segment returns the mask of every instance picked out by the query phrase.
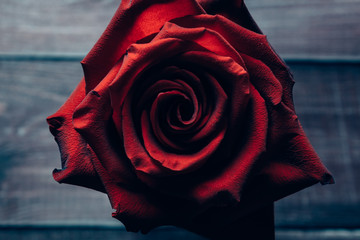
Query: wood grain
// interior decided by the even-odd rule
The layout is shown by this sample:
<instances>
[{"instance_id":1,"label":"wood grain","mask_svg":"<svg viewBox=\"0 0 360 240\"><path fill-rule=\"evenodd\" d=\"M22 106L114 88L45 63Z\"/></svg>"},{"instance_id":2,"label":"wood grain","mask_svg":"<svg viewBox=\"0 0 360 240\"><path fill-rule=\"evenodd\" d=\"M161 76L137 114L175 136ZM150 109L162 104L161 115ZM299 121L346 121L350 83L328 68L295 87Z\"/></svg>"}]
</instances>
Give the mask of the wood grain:
<instances>
[{"instance_id":1,"label":"wood grain","mask_svg":"<svg viewBox=\"0 0 360 240\"><path fill-rule=\"evenodd\" d=\"M360 47L359 43L360 35L360 25L358 24L360 20L360 0L345 0L341 1L335 0L315 0L311 1L283 0L248 0L246 2L254 18L267 36L270 42L280 54L290 56L317 56L321 55L326 56L360 56Z\"/></svg>"},{"instance_id":2,"label":"wood grain","mask_svg":"<svg viewBox=\"0 0 360 240\"><path fill-rule=\"evenodd\" d=\"M360 169L359 157L360 129L359 121L360 113L360 69L359 65L291 65L296 81L294 89L294 99L299 118L316 151L335 176L336 184L332 186L324 186L318 185L305 190L278 202L276 212L276 221L278 225L287 227L296 226L307 227L311 226L326 227L360 227L360 177L357 173Z\"/></svg>"},{"instance_id":3,"label":"wood grain","mask_svg":"<svg viewBox=\"0 0 360 240\"><path fill-rule=\"evenodd\" d=\"M83 55L88 52L104 30L119 4L120 0L99 0L95 1L75 0L58 1L54 0L24 0L20 1L2 0L0 4L0 30L1 34L0 45L0 52L10 53L37 53L41 52L52 53L79 53ZM283 56L298 56L302 57L323 56L360 56L360 23L360 0L315 0L309 1L285 0L248 0L246 2L253 16L276 50Z\"/></svg>"},{"instance_id":4,"label":"wood grain","mask_svg":"<svg viewBox=\"0 0 360 240\"><path fill-rule=\"evenodd\" d=\"M111 229L75 229L53 228L48 229L46 228L40 229L34 228L36 229L4 229L0 230L0 239L23 240L44 240L53 239L80 240L78 239L95 240L103 239L110 240L157 240L161 239L166 240L181 240L185 239L190 240L206 240L206 239L197 235L175 228L168 228L155 230L146 235L132 233L128 233L123 230ZM356 230L310 230L306 231L290 230L276 230L276 240L358 240L360 237L360 231Z\"/></svg>"}]
</instances>

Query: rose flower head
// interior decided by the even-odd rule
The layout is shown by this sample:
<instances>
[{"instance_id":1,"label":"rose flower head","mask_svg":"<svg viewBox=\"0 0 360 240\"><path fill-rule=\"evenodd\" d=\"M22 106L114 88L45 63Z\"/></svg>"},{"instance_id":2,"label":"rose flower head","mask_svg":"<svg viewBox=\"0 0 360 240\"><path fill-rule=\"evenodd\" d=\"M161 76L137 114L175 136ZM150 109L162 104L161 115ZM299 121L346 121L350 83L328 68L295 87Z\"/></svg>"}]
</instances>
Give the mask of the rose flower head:
<instances>
[{"instance_id":1,"label":"rose flower head","mask_svg":"<svg viewBox=\"0 0 360 240\"><path fill-rule=\"evenodd\" d=\"M323 165L307 139L295 113L292 97L293 78L285 64L273 50L251 17L242 1L226 1L222 2L186 0L123 0L105 32L82 62L84 78L61 108L47 119L61 153L62 169L55 169L53 175L56 181L88 187L106 193L114 210L113 216L121 221L129 231L139 231L146 232L160 225L176 225L195 231L203 226L221 228L286 196L318 182L324 184L333 182L331 175Z\"/></svg>"}]
</instances>

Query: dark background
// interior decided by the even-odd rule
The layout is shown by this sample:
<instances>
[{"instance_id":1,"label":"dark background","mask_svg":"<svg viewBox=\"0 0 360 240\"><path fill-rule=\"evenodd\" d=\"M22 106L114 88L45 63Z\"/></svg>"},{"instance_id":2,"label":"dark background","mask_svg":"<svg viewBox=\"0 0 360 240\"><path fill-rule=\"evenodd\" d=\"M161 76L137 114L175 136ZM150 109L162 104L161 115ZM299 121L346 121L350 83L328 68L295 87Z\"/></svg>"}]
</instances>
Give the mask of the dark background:
<instances>
[{"instance_id":1,"label":"dark background","mask_svg":"<svg viewBox=\"0 0 360 240\"><path fill-rule=\"evenodd\" d=\"M79 62L91 48L104 29L117 8L119 1L111 0L1 0L0 5L0 239L202 239L196 236L175 228L163 228L145 236L140 234L126 233L120 222L111 218L112 211L106 195L78 187L57 184L51 177L52 168L60 167L60 158L56 144L48 131L45 118L61 106L83 75ZM360 0L314 0L310 1L288 0L247 0L247 6L272 45L290 66L295 77L294 98L298 115L308 136L323 161L334 174L336 185L315 186L295 194L276 203L276 235L279 240L296 239L360 239L360 67Z\"/></svg>"}]
</instances>

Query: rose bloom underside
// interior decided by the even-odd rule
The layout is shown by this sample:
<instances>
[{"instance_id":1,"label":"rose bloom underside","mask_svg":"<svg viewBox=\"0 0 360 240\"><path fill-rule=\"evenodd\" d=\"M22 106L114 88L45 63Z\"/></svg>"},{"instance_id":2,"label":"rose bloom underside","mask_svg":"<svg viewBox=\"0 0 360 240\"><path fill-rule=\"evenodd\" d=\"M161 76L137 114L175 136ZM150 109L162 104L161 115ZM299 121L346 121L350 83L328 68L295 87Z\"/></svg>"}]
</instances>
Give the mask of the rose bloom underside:
<instances>
[{"instance_id":1,"label":"rose bloom underside","mask_svg":"<svg viewBox=\"0 0 360 240\"><path fill-rule=\"evenodd\" d=\"M264 35L260 34L249 15L234 19L236 23L220 15L209 15L194 1L178 1L150 3L122 1L119 9L103 35L83 62L85 77L59 111L48 118L50 129L59 145L62 161L62 170L54 170L54 179L60 182L80 185L107 193L112 206L116 210L112 215L124 223L128 230L146 232L157 226L170 224L189 228L200 223L210 226L226 225L274 201L318 182L325 183L333 182L332 177L320 161L307 139L296 116L292 99L293 79L283 61L275 54ZM201 1L206 6L212 1Z\"/></svg>"}]
</instances>

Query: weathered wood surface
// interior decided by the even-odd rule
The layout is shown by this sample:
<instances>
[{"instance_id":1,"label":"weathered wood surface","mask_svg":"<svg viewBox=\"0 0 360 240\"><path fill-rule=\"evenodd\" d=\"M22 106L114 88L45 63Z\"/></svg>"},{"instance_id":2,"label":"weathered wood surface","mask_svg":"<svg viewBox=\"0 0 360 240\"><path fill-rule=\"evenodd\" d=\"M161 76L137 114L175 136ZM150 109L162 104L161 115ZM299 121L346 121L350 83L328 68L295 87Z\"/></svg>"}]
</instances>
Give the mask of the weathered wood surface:
<instances>
[{"instance_id":1,"label":"weathered wood surface","mask_svg":"<svg viewBox=\"0 0 360 240\"><path fill-rule=\"evenodd\" d=\"M103 221L107 224L111 224L113 220L109 216L112 210L105 195L85 189L56 184L51 177L51 172L54 167L60 167L58 149L49 133L45 118L54 112L66 99L82 75L81 67L75 62L0 62L0 154L1 158L0 179L0 224L46 224L57 223L69 225L76 223L99 223ZM81 212L71 212L78 208Z\"/></svg>"},{"instance_id":2,"label":"weathered wood surface","mask_svg":"<svg viewBox=\"0 0 360 240\"><path fill-rule=\"evenodd\" d=\"M56 110L65 100L82 76L80 64L75 62L54 62L0 61L0 226L18 225L65 226L120 226L119 222L111 218L111 209L106 196L94 191L74 186L57 184L51 177L52 169L60 166L60 158L56 144L48 131L45 118ZM296 108L300 119L315 148L325 163L333 173L337 181L335 185L322 186L318 185L305 190L276 203L276 226L286 228L314 228L318 227L335 228L360 228L360 163L359 159L360 155L360 69L359 65L322 65L296 64L291 66L297 81L294 91Z\"/></svg>"},{"instance_id":3,"label":"weathered wood surface","mask_svg":"<svg viewBox=\"0 0 360 240\"><path fill-rule=\"evenodd\" d=\"M171 228L155 230L146 235L132 233L128 233L123 230L99 229L56 229L7 229L0 231L0 239L23 240L80 240L78 239L95 240L103 239L110 240L185 240L183 239L192 240L206 240L206 239L191 233L177 229ZM288 230L278 230L276 233L276 240L356 240L360 239L360 231L356 230L312 230L308 231Z\"/></svg>"},{"instance_id":4,"label":"weathered wood surface","mask_svg":"<svg viewBox=\"0 0 360 240\"><path fill-rule=\"evenodd\" d=\"M318 185L300 192L281 201L276 206L276 221L279 226L328 227L360 227L360 177L358 173L360 169L360 83L360 65L303 65L299 64L291 66L297 81L294 88L294 95L295 105L301 122L314 147L322 159L335 176L336 184L332 186L324 186Z\"/></svg>"},{"instance_id":5,"label":"weathered wood surface","mask_svg":"<svg viewBox=\"0 0 360 240\"><path fill-rule=\"evenodd\" d=\"M102 33L119 4L120 0L101 0L95 1L73 0L24 0L20 1L8 0L1 0L0 5L0 52L33 53L45 52L54 53L62 53L66 52L86 54ZM309 1L287 0L248 0L246 2L253 16L278 52L282 55L309 57L320 56L355 56L359 57L360 53L360 0L315 0Z\"/></svg>"}]
</instances>

